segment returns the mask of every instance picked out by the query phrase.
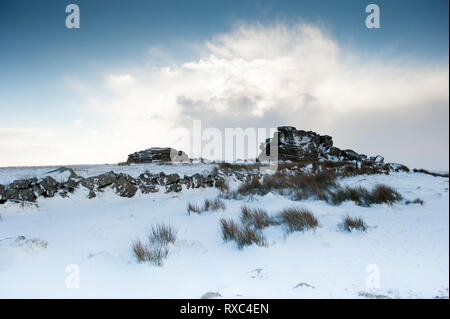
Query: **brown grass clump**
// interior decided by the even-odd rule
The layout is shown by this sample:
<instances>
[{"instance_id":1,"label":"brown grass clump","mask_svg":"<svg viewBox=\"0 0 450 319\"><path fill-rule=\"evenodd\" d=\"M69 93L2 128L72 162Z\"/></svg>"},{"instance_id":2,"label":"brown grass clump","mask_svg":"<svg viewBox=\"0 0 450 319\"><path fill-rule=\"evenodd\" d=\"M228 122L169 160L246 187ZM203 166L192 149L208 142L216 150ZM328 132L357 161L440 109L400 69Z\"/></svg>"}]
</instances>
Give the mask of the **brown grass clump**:
<instances>
[{"instance_id":1,"label":"brown grass clump","mask_svg":"<svg viewBox=\"0 0 450 319\"><path fill-rule=\"evenodd\" d=\"M214 186L221 192L229 192L229 187L228 183L224 180L216 180Z\"/></svg>"},{"instance_id":2,"label":"brown grass clump","mask_svg":"<svg viewBox=\"0 0 450 319\"><path fill-rule=\"evenodd\" d=\"M271 225L275 224L275 222L268 214L264 209L258 208L250 208L245 205L241 207L241 218L240 216L241 222L245 225L250 225L259 230L263 229Z\"/></svg>"},{"instance_id":3,"label":"brown grass clump","mask_svg":"<svg viewBox=\"0 0 450 319\"><path fill-rule=\"evenodd\" d=\"M287 191L294 195L295 199L300 200L312 197L322 200L328 200L329 189L335 185L336 174L329 170L324 170L316 173L309 173L297 172L293 175L288 175L278 172L272 175L267 175L260 181L256 175L248 181L241 184L238 189L238 193L243 196L252 195L264 195L271 191L275 190L279 192Z\"/></svg>"},{"instance_id":4,"label":"brown grass clump","mask_svg":"<svg viewBox=\"0 0 450 319\"><path fill-rule=\"evenodd\" d=\"M249 181L247 181L240 185L237 191L241 196L253 195L257 194L258 195L263 195L267 194L269 190L260 182L257 176L253 176Z\"/></svg>"},{"instance_id":5,"label":"brown grass clump","mask_svg":"<svg viewBox=\"0 0 450 319\"><path fill-rule=\"evenodd\" d=\"M380 184L379 184L375 186L376 187L372 190L371 197L371 202L376 204L385 203L392 204L396 201L402 200L402 196L396 191L392 188L386 185Z\"/></svg>"},{"instance_id":6,"label":"brown grass clump","mask_svg":"<svg viewBox=\"0 0 450 319\"><path fill-rule=\"evenodd\" d=\"M187 208L188 214L193 213L201 213L202 211L197 205L190 203L189 202Z\"/></svg>"},{"instance_id":7,"label":"brown grass clump","mask_svg":"<svg viewBox=\"0 0 450 319\"><path fill-rule=\"evenodd\" d=\"M413 204L418 204L422 206L424 205L424 200L420 199L421 198L417 198L414 200L406 200L405 203L406 205ZM1 221L1 217L0 219Z\"/></svg>"},{"instance_id":8,"label":"brown grass clump","mask_svg":"<svg viewBox=\"0 0 450 319\"><path fill-rule=\"evenodd\" d=\"M221 199L217 198L213 200L208 200L207 198L204 202L203 211L213 211L224 210L226 209L226 205L225 204Z\"/></svg>"},{"instance_id":9,"label":"brown grass clump","mask_svg":"<svg viewBox=\"0 0 450 319\"><path fill-rule=\"evenodd\" d=\"M226 206L224 202L218 197L217 198L212 200L208 199L205 199L202 207L200 207L194 204L190 203L189 202L187 208L188 214L193 213L201 214L202 213L208 211L212 211L225 210Z\"/></svg>"},{"instance_id":10,"label":"brown grass clump","mask_svg":"<svg viewBox=\"0 0 450 319\"><path fill-rule=\"evenodd\" d=\"M169 255L169 250L167 246L143 244L140 240L132 241L132 250L134 255L139 262L148 262L153 264L157 266L163 266L163 260Z\"/></svg>"},{"instance_id":11,"label":"brown grass clump","mask_svg":"<svg viewBox=\"0 0 450 319\"><path fill-rule=\"evenodd\" d=\"M222 233L222 237L225 242L231 241L235 241L239 249L241 249L246 246L252 245L254 243L260 246L266 246L266 240L264 236L260 230L256 229L250 225L246 225L240 226L237 223L230 219L221 218L219 221L221 227Z\"/></svg>"},{"instance_id":12,"label":"brown grass clump","mask_svg":"<svg viewBox=\"0 0 450 319\"><path fill-rule=\"evenodd\" d=\"M150 229L148 234L148 238L149 242L156 243L163 245L166 245L170 243L175 244L177 234L177 230L175 230L172 226L164 224L158 224L160 225L152 226Z\"/></svg>"},{"instance_id":13,"label":"brown grass clump","mask_svg":"<svg viewBox=\"0 0 450 319\"><path fill-rule=\"evenodd\" d=\"M222 233L222 237L224 241L229 241L234 240L237 236L238 231L239 233L239 227L237 223L230 219L221 218L219 221L221 227Z\"/></svg>"},{"instance_id":14,"label":"brown grass clump","mask_svg":"<svg viewBox=\"0 0 450 319\"><path fill-rule=\"evenodd\" d=\"M365 223L362 218L357 217L359 218L347 216L344 219L343 223L343 227L346 231L350 232L353 230L355 230L366 231L367 227Z\"/></svg>"},{"instance_id":15,"label":"brown grass clump","mask_svg":"<svg viewBox=\"0 0 450 319\"><path fill-rule=\"evenodd\" d=\"M371 196L370 192L366 189L360 186L356 187L351 187L348 186L344 187L337 187L335 191L331 193L331 200L334 205L339 205L346 201L352 201L361 206L370 206L371 202Z\"/></svg>"},{"instance_id":16,"label":"brown grass clump","mask_svg":"<svg viewBox=\"0 0 450 319\"><path fill-rule=\"evenodd\" d=\"M176 240L177 231L170 225L161 224L151 227L147 235L147 242L143 242L139 239L133 240L131 246L133 254L138 261L139 262L148 262L153 264L157 266L162 266L164 259L168 257L169 251L169 243L175 244Z\"/></svg>"},{"instance_id":17,"label":"brown grass clump","mask_svg":"<svg viewBox=\"0 0 450 319\"><path fill-rule=\"evenodd\" d=\"M133 240L132 243L132 250L135 256L139 262L143 262L147 260L147 255L148 257L149 253L146 246L142 243L142 241L138 239L139 240Z\"/></svg>"},{"instance_id":18,"label":"brown grass clump","mask_svg":"<svg viewBox=\"0 0 450 319\"><path fill-rule=\"evenodd\" d=\"M402 199L402 195L390 187L382 184L377 184L372 191L368 191L368 190L360 186L356 187L337 187L336 191L331 192L331 200L333 204L338 205L345 201L352 201L359 205L364 206L369 206L373 204L377 204L386 203L391 204Z\"/></svg>"},{"instance_id":19,"label":"brown grass clump","mask_svg":"<svg viewBox=\"0 0 450 319\"><path fill-rule=\"evenodd\" d=\"M239 249L242 249L243 247L252 245L254 243L259 246L265 246L266 244L266 240L264 236L260 230L254 228L250 225L246 225L238 232L235 240L237 244Z\"/></svg>"},{"instance_id":20,"label":"brown grass clump","mask_svg":"<svg viewBox=\"0 0 450 319\"><path fill-rule=\"evenodd\" d=\"M319 226L319 223L315 216L308 210L305 208L297 207L285 208L279 215L278 218L281 224L285 226L288 232L301 231L312 229L314 229Z\"/></svg>"}]
</instances>

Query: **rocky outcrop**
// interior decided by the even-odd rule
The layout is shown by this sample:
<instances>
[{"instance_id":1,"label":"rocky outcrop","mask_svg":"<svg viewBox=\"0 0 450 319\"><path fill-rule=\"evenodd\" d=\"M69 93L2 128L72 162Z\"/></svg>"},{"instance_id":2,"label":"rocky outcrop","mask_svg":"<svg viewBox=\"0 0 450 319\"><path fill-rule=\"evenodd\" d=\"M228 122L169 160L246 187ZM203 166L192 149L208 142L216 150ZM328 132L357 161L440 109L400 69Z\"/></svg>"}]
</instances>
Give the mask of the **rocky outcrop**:
<instances>
[{"instance_id":1,"label":"rocky outcrop","mask_svg":"<svg viewBox=\"0 0 450 319\"><path fill-rule=\"evenodd\" d=\"M384 159L382 156L371 157L369 158L364 154L360 154L350 149L341 150L333 145L332 137L328 135L320 135L311 131L298 130L294 127L290 126L280 126L272 138L267 139L261 146L261 153L258 158L261 162L268 158L274 159L274 156L270 157L270 147L278 147L278 160L305 161L330 160L333 161L369 161L375 163L383 163Z\"/></svg>"},{"instance_id":2,"label":"rocky outcrop","mask_svg":"<svg viewBox=\"0 0 450 319\"><path fill-rule=\"evenodd\" d=\"M182 151L178 151L172 148L163 148L156 147L152 148L130 154L128 157L127 163L151 163L155 161L159 161L166 162L175 161L179 162L184 161L188 161L189 157Z\"/></svg>"}]
</instances>

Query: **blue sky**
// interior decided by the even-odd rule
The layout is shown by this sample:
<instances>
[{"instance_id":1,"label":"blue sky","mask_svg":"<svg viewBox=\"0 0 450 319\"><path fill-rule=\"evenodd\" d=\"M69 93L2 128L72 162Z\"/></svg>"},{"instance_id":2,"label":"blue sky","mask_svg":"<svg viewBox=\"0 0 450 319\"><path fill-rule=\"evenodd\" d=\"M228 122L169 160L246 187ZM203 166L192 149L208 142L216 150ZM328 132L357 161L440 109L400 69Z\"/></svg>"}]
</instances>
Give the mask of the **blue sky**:
<instances>
[{"instance_id":1,"label":"blue sky","mask_svg":"<svg viewBox=\"0 0 450 319\"><path fill-rule=\"evenodd\" d=\"M100 94L109 95L104 83L110 74L131 74L135 77L144 77L159 67L176 67L188 62L198 61L212 52L205 53L205 43L225 34L231 34L242 22L247 26L258 24L265 26L280 23L290 26L302 21L317 27L346 54L346 60L356 56L360 64L364 59L390 62L393 67L403 63L423 70L423 65L430 69L441 68L448 73L448 1L363 1L359 0L335 1L94 1L55 1L1 1L0 9L0 127L11 131L28 128L50 130L50 135L71 134L66 130L76 121L83 122L84 130L109 130L112 124L96 113L90 113L87 101L100 98L93 90ZM70 3L78 3L81 13L81 29L70 30L65 27L65 6ZM378 3L381 13L381 29L365 29L365 6L370 3ZM21 149L14 148L15 155L7 160L0 161L0 165L11 165L21 157ZM414 164L449 169L442 163L413 161ZM98 163L117 159L113 155L99 156L91 159ZM49 164L52 157L39 156L36 164ZM448 123L442 122L440 133L448 131ZM63 163L74 159L63 156L57 158ZM448 160L448 145L441 155ZM18 164L33 165L32 160ZM346 136L342 141L352 143Z\"/></svg>"}]
</instances>

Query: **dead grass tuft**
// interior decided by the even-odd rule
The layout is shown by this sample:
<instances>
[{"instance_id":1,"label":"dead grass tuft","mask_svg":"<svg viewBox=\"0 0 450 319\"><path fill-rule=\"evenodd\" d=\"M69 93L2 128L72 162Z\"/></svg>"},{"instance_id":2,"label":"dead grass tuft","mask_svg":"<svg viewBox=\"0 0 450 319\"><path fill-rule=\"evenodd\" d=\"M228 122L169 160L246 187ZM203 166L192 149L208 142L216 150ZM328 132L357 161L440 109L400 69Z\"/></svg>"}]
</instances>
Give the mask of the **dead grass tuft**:
<instances>
[{"instance_id":1,"label":"dead grass tuft","mask_svg":"<svg viewBox=\"0 0 450 319\"><path fill-rule=\"evenodd\" d=\"M412 200L406 200L405 203L406 205L413 204L418 204L422 206L424 205L424 201L422 199L418 198L415 198L417 199L410 201ZM0 219L1 221L1 217Z\"/></svg>"},{"instance_id":2,"label":"dead grass tuft","mask_svg":"<svg viewBox=\"0 0 450 319\"><path fill-rule=\"evenodd\" d=\"M402 196L399 193L389 186L381 184L379 184L375 186L376 187L372 190L371 197L371 202L377 204L385 203L392 204L397 201L402 200Z\"/></svg>"},{"instance_id":3,"label":"dead grass tuft","mask_svg":"<svg viewBox=\"0 0 450 319\"><path fill-rule=\"evenodd\" d=\"M362 187L358 186L359 187L353 187L347 186L345 187L337 187L335 191L331 193L331 200L334 205L339 205L346 201L352 201L361 206L370 206L371 201L371 197L370 192L366 189Z\"/></svg>"},{"instance_id":4,"label":"dead grass tuft","mask_svg":"<svg viewBox=\"0 0 450 319\"><path fill-rule=\"evenodd\" d=\"M133 254L139 262L148 262L153 264L157 266L162 266L164 259L166 259L169 253L169 244L175 244L177 232L172 226L164 224L159 224L150 228L147 235L147 242L143 243L140 239L133 240L131 246Z\"/></svg>"},{"instance_id":5,"label":"dead grass tuft","mask_svg":"<svg viewBox=\"0 0 450 319\"><path fill-rule=\"evenodd\" d=\"M220 198L215 198L217 199L211 200L206 199L204 202L203 211L213 211L224 210L226 209L226 205L225 204Z\"/></svg>"},{"instance_id":6,"label":"dead grass tuft","mask_svg":"<svg viewBox=\"0 0 450 319\"><path fill-rule=\"evenodd\" d=\"M343 227L346 231L350 232L353 230L355 230L366 231L367 227L365 223L362 218L356 217L346 216L343 221Z\"/></svg>"},{"instance_id":7,"label":"dead grass tuft","mask_svg":"<svg viewBox=\"0 0 450 319\"><path fill-rule=\"evenodd\" d=\"M237 223L230 219L221 218L219 221L221 227L222 233L222 237L224 241L235 241L239 249L241 249L247 246L254 244L261 246L266 246L266 240L264 236L260 230L255 228L250 225L246 225L240 226Z\"/></svg>"},{"instance_id":8,"label":"dead grass tuft","mask_svg":"<svg viewBox=\"0 0 450 319\"><path fill-rule=\"evenodd\" d=\"M188 214L193 213L201 214L202 213L208 211L212 211L225 210L226 206L224 202L218 197L212 200L208 199L204 200L203 206L200 207L194 204L190 203L189 202L187 208Z\"/></svg>"},{"instance_id":9,"label":"dead grass tuft","mask_svg":"<svg viewBox=\"0 0 450 319\"><path fill-rule=\"evenodd\" d=\"M241 206L241 218L240 216L241 222L245 225L250 225L257 229L261 230L274 224L275 222L264 209L258 208L251 208L245 205Z\"/></svg>"},{"instance_id":10,"label":"dead grass tuft","mask_svg":"<svg viewBox=\"0 0 450 319\"><path fill-rule=\"evenodd\" d=\"M396 191L390 187L382 184L378 184L370 191L360 186L356 187L337 187L335 191L331 193L331 200L333 204L338 205L345 201L352 201L361 206L369 206L373 204L378 204L385 203L392 204L397 201L402 200L402 196Z\"/></svg>"},{"instance_id":11,"label":"dead grass tuft","mask_svg":"<svg viewBox=\"0 0 450 319\"><path fill-rule=\"evenodd\" d=\"M278 217L281 224L284 225L289 233L291 232L308 230L317 228L320 225L317 219L310 211L305 208L301 207L292 207L290 208L286 208L282 210Z\"/></svg>"},{"instance_id":12,"label":"dead grass tuft","mask_svg":"<svg viewBox=\"0 0 450 319\"><path fill-rule=\"evenodd\" d=\"M198 214L202 212L202 210L197 205L190 203L188 203L187 210L188 214L193 213L198 213Z\"/></svg>"}]
</instances>

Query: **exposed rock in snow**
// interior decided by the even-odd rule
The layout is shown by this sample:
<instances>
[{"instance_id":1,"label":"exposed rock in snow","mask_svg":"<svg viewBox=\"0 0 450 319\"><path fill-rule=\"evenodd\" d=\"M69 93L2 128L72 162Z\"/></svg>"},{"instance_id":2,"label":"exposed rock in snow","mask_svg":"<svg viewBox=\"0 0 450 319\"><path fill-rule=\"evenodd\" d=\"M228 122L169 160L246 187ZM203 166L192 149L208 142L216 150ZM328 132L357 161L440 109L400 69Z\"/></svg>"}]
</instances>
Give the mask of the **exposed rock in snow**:
<instances>
[{"instance_id":1,"label":"exposed rock in snow","mask_svg":"<svg viewBox=\"0 0 450 319\"><path fill-rule=\"evenodd\" d=\"M57 190L58 184L55 179L50 176L47 176L42 180L40 184L41 186L44 190L44 196L48 197L52 197L56 194Z\"/></svg>"},{"instance_id":2,"label":"exposed rock in snow","mask_svg":"<svg viewBox=\"0 0 450 319\"><path fill-rule=\"evenodd\" d=\"M264 155L269 155L272 141L278 142L278 160L309 161L321 160L344 161L367 161L382 164L384 160L383 156L370 157L369 160L365 154L359 154L352 149L341 150L333 145L332 137L328 135L320 135L311 131L298 130L294 127L290 126L280 126L275 134L273 138L269 138L261 147L262 152L259 157L260 160L264 158Z\"/></svg>"},{"instance_id":3,"label":"exposed rock in snow","mask_svg":"<svg viewBox=\"0 0 450 319\"><path fill-rule=\"evenodd\" d=\"M6 202L6 195L5 186L0 184L0 203L4 203L5 200Z\"/></svg>"},{"instance_id":4,"label":"exposed rock in snow","mask_svg":"<svg viewBox=\"0 0 450 319\"><path fill-rule=\"evenodd\" d=\"M220 296L222 295L216 292L208 292L203 295L202 295L201 299L210 299L222 297Z\"/></svg>"},{"instance_id":5,"label":"exposed rock in snow","mask_svg":"<svg viewBox=\"0 0 450 319\"><path fill-rule=\"evenodd\" d=\"M187 155L182 151L178 151L172 148L163 148L156 147L152 148L130 154L128 157L127 163L150 163L154 161L162 161L166 162L175 161L181 162L182 161L188 161L189 159Z\"/></svg>"}]
</instances>

